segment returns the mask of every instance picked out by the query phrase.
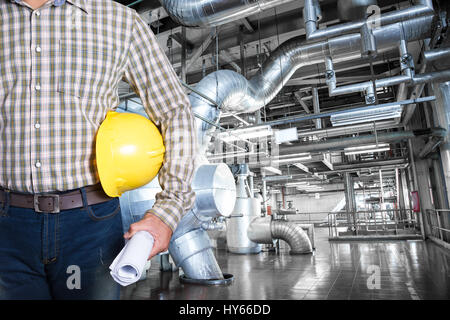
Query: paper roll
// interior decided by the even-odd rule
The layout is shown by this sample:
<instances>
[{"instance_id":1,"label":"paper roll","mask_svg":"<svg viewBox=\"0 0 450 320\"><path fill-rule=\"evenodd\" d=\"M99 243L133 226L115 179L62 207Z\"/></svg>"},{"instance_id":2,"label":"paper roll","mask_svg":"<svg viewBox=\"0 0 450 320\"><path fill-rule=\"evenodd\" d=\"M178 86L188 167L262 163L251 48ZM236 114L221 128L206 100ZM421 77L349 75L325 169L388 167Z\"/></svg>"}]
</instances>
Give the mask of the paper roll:
<instances>
[{"instance_id":1,"label":"paper roll","mask_svg":"<svg viewBox=\"0 0 450 320\"><path fill-rule=\"evenodd\" d=\"M122 286L126 286L136 282L141 278L143 272L154 243L154 238L148 231L139 231L129 240L110 266L110 273L114 280Z\"/></svg>"}]
</instances>

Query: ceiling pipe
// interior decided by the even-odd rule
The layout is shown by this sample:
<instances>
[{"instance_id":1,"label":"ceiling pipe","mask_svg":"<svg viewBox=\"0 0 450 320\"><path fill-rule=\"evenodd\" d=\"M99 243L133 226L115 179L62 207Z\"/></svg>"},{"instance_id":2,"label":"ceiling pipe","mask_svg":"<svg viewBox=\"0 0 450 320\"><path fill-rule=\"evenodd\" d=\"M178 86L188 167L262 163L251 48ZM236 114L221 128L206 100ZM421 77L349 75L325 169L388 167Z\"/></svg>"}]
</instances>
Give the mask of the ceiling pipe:
<instances>
[{"instance_id":1,"label":"ceiling pipe","mask_svg":"<svg viewBox=\"0 0 450 320\"><path fill-rule=\"evenodd\" d=\"M378 20L370 19L362 19L358 21L341 24L335 26L322 29L317 29L317 18L314 0L305 0L305 5L303 10L303 14L305 25L306 37L308 41L312 41L321 40L338 36L357 32L358 34L363 25L370 23L378 27L382 27L388 25L428 15L433 13L432 0L420 0L414 1L417 5L400 10L398 10L381 15Z\"/></svg>"},{"instance_id":2,"label":"ceiling pipe","mask_svg":"<svg viewBox=\"0 0 450 320\"><path fill-rule=\"evenodd\" d=\"M180 24L189 27L199 27L208 28L217 26L244 18L251 15L267 10L286 3L292 2L295 0L160 0L161 4L170 16L174 20Z\"/></svg>"},{"instance_id":3,"label":"ceiling pipe","mask_svg":"<svg viewBox=\"0 0 450 320\"><path fill-rule=\"evenodd\" d=\"M366 131L383 130L395 128L399 128L401 125L391 119L386 121L380 121L375 123L361 123L356 125L352 125L346 126L330 128L319 130L298 131L298 138L315 136L318 138L323 138L340 136L345 135L353 134Z\"/></svg>"},{"instance_id":4,"label":"ceiling pipe","mask_svg":"<svg viewBox=\"0 0 450 320\"><path fill-rule=\"evenodd\" d=\"M424 60L427 62L432 62L445 58L449 58L450 56L450 48L440 48L436 49L430 50L424 52Z\"/></svg>"},{"instance_id":5,"label":"ceiling pipe","mask_svg":"<svg viewBox=\"0 0 450 320\"><path fill-rule=\"evenodd\" d=\"M193 111L217 123L221 111L233 113L249 113L257 111L271 101L292 76L295 71L304 66L313 64L324 63L326 57L331 57L335 63L353 60L361 58L361 36L357 34L350 34L320 42L310 44L305 42L303 37L296 37L285 42L276 49L264 64L260 72L250 80L235 72L228 70L221 70L210 74L204 78L197 84L195 89L216 102L217 108L208 101L195 93L189 95ZM427 16L382 27L373 31L377 44L378 52L382 52L398 45L403 33L405 41L411 41L428 38L431 33L433 16ZM200 146L204 149L209 142L209 138L205 136L205 132L212 127L203 121L197 121L197 128Z\"/></svg>"},{"instance_id":6,"label":"ceiling pipe","mask_svg":"<svg viewBox=\"0 0 450 320\"><path fill-rule=\"evenodd\" d=\"M407 131L399 131L395 132L381 133L374 135L367 135L337 139L331 139L324 142L303 144L295 146L280 148L280 155L286 155L302 153L335 150L339 150L347 147L368 144L374 144L378 142L389 143L396 142L421 136L429 135L437 137L444 137L446 134L446 130L441 128L432 128L434 129Z\"/></svg>"}]
</instances>

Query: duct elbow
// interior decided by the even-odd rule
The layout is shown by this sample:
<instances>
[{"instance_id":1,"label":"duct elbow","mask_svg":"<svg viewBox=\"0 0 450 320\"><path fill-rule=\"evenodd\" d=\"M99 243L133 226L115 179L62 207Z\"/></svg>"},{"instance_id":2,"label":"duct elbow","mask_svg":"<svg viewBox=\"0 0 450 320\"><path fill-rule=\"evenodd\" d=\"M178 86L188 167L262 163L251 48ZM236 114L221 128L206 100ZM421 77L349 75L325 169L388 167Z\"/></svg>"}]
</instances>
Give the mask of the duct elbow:
<instances>
[{"instance_id":1,"label":"duct elbow","mask_svg":"<svg viewBox=\"0 0 450 320\"><path fill-rule=\"evenodd\" d=\"M312 245L311 240L307 234L303 229L302 226L292 222L276 220L271 221L271 216L267 216L265 217L258 217L253 219L247 231L247 235L250 240L257 243L266 244L272 244L274 239L281 239L288 243L290 247L290 254L306 254L312 252Z\"/></svg>"},{"instance_id":2,"label":"duct elbow","mask_svg":"<svg viewBox=\"0 0 450 320\"><path fill-rule=\"evenodd\" d=\"M274 220L276 221L272 221L271 228L272 235L274 239L280 239L285 241L289 244L291 249L289 254L306 254L312 252L312 245L310 240L308 236L304 230L298 225L293 222L283 221L278 221Z\"/></svg>"}]
</instances>

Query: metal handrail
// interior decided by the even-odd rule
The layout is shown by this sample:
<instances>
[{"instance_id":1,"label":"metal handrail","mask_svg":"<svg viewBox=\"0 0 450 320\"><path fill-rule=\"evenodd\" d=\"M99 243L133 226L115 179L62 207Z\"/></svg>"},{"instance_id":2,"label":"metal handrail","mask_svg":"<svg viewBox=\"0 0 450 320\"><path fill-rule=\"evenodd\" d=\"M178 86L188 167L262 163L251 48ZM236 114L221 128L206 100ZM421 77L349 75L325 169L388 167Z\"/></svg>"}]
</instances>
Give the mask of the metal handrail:
<instances>
[{"instance_id":1,"label":"metal handrail","mask_svg":"<svg viewBox=\"0 0 450 320\"><path fill-rule=\"evenodd\" d=\"M347 232L351 230L354 236L358 236L363 232L372 232L377 235L379 235L381 230L387 231L390 230L395 232L395 234L402 230L417 230L418 224L417 214L411 209L385 209L383 210L366 210L351 212L334 212L329 214L328 219L330 237L339 237L339 233L338 228L346 228ZM389 217L386 216L378 217L376 216L383 213L389 213ZM330 216L335 215L335 220Z\"/></svg>"},{"instance_id":2,"label":"metal handrail","mask_svg":"<svg viewBox=\"0 0 450 320\"><path fill-rule=\"evenodd\" d=\"M432 235L436 237L436 235L438 239L442 241L447 242L444 238L442 231L450 233L450 230L442 227L440 212L450 212L450 209L427 209L425 211L427 215L430 227L433 230L438 230L437 234L433 232ZM431 218L431 213L435 213L436 220L432 219ZM435 222L437 222L437 225L435 225Z\"/></svg>"}]
</instances>

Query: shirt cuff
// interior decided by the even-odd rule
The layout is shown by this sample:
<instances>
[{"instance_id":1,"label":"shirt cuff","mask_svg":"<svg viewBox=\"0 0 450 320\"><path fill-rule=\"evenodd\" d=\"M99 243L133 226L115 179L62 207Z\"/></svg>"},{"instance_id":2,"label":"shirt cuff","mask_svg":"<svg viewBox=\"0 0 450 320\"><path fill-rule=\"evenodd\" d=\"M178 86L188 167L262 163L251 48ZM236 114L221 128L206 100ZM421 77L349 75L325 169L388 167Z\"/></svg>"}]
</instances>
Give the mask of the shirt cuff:
<instances>
[{"instance_id":1,"label":"shirt cuff","mask_svg":"<svg viewBox=\"0 0 450 320\"><path fill-rule=\"evenodd\" d=\"M161 220L174 232L177 226L180 219L180 216L173 213L172 213L171 209L166 208L164 209L154 207L151 209L146 211L146 214L152 214L156 216Z\"/></svg>"}]
</instances>

